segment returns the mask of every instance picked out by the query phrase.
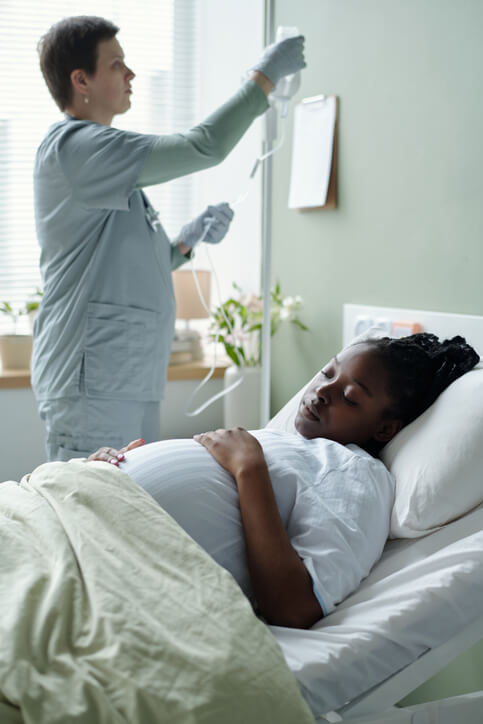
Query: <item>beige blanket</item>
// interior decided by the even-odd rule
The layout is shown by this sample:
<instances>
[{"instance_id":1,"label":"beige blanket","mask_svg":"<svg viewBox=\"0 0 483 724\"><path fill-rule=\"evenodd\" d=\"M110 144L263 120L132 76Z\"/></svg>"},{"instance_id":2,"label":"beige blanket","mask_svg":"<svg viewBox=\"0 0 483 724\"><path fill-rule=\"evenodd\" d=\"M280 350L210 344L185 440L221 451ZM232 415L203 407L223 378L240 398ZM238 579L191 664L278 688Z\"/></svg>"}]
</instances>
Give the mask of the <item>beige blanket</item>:
<instances>
[{"instance_id":1,"label":"beige blanket","mask_svg":"<svg viewBox=\"0 0 483 724\"><path fill-rule=\"evenodd\" d=\"M119 470L106 464L77 462L44 464L19 483L9 482L0 485L0 723L71 724L125 723L129 724L180 723L233 724L304 724L314 720L272 634L253 614L249 604L229 574L211 560L149 496Z\"/></svg>"}]
</instances>

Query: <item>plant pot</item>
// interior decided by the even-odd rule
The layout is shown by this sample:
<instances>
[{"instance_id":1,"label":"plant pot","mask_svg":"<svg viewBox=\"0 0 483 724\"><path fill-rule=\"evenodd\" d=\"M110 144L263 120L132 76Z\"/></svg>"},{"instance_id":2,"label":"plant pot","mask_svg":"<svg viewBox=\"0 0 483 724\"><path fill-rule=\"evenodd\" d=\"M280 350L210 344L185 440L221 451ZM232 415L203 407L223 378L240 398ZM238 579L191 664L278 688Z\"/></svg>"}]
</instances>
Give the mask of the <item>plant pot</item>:
<instances>
[{"instance_id":1,"label":"plant pot","mask_svg":"<svg viewBox=\"0 0 483 724\"><path fill-rule=\"evenodd\" d=\"M30 369L30 365L32 349L32 335L13 335L0 335L0 358L3 370L26 370Z\"/></svg>"},{"instance_id":2,"label":"plant pot","mask_svg":"<svg viewBox=\"0 0 483 724\"><path fill-rule=\"evenodd\" d=\"M28 315L29 327L32 334L33 330L35 319L37 315L38 310L36 309L29 312L28 311Z\"/></svg>"},{"instance_id":3,"label":"plant pot","mask_svg":"<svg viewBox=\"0 0 483 724\"><path fill-rule=\"evenodd\" d=\"M261 367L246 367L242 369L234 365L227 368L224 375L224 389L226 390L242 377L242 382L223 397L224 409L224 426L227 428L240 426L249 430L258 429L260 424Z\"/></svg>"}]
</instances>

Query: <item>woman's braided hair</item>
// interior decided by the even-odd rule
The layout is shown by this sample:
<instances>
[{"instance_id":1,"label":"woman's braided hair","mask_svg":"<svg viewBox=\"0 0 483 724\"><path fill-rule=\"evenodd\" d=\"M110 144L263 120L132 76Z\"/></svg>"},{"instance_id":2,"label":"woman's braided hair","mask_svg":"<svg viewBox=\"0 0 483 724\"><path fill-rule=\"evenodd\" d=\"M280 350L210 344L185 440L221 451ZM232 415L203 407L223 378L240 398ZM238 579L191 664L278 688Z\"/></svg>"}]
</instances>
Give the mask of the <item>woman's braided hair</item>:
<instances>
[{"instance_id":1,"label":"woman's braided hair","mask_svg":"<svg viewBox=\"0 0 483 724\"><path fill-rule=\"evenodd\" d=\"M480 358L476 351L459 335L441 342L433 333L419 333L413 335L396 339L387 337L367 340L364 342L374 349L389 375L389 387L388 392L394 401L394 407L389 411L391 416L401 419L404 425L410 423L430 406L444 389L459 377L473 368Z\"/></svg>"}]
</instances>

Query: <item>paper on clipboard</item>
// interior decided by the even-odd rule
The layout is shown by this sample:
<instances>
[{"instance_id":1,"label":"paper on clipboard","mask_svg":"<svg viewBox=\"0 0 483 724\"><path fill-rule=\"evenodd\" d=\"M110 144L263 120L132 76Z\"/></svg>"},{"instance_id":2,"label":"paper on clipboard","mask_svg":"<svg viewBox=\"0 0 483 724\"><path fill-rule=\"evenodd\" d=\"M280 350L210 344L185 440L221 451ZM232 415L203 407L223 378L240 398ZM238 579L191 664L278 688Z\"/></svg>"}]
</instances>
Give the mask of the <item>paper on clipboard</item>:
<instances>
[{"instance_id":1,"label":"paper on clipboard","mask_svg":"<svg viewBox=\"0 0 483 724\"><path fill-rule=\"evenodd\" d=\"M325 205L329 186L334 145L334 139L336 115L336 96L325 96L295 105L294 114L294 124L291 175L289 193L289 208L301 208L320 207Z\"/></svg>"}]
</instances>

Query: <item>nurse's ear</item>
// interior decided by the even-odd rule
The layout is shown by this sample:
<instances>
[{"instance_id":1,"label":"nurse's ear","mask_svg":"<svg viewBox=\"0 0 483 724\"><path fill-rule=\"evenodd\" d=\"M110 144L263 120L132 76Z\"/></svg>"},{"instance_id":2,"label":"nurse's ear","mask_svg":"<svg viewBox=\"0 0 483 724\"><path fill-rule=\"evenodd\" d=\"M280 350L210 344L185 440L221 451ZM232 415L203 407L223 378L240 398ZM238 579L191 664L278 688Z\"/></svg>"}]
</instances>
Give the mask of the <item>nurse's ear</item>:
<instances>
[{"instance_id":1,"label":"nurse's ear","mask_svg":"<svg viewBox=\"0 0 483 724\"><path fill-rule=\"evenodd\" d=\"M85 70L79 69L75 69L70 73L70 78L74 91L83 96L87 98L88 89L87 74Z\"/></svg>"}]
</instances>

